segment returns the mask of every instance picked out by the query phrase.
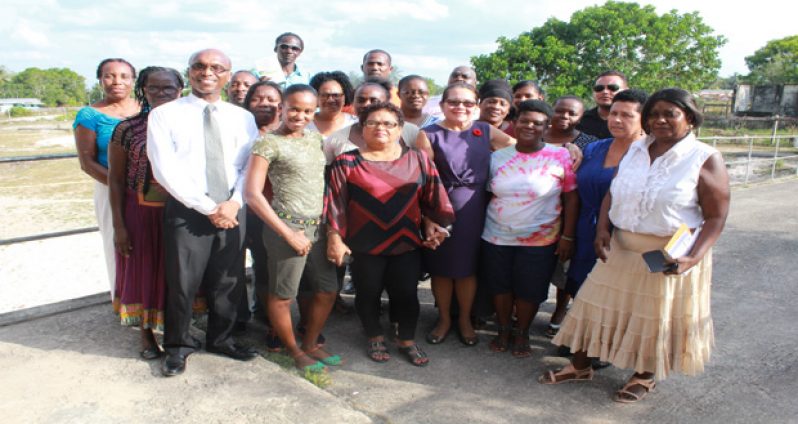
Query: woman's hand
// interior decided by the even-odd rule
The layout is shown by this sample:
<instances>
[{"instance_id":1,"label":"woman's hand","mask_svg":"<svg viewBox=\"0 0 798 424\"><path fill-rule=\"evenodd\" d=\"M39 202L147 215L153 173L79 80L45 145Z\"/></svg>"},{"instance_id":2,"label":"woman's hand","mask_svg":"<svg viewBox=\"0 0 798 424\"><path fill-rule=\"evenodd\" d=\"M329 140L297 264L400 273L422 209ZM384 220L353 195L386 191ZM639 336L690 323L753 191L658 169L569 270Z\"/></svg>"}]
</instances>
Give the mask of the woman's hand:
<instances>
[{"instance_id":1,"label":"woman's hand","mask_svg":"<svg viewBox=\"0 0 798 424\"><path fill-rule=\"evenodd\" d=\"M662 272L666 275L678 275L682 274L686 272L696 265L700 260L700 258L696 258L692 256L687 255L676 259L676 267L670 269Z\"/></svg>"},{"instance_id":2,"label":"woman's hand","mask_svg":"<svg viewBox=\"0 0 798 424\"><path fill-rule=\"evenodd\" d=\"M563 146L567 149L571 157L573 170L576 171L579 167L583 159L583 153L579 147L572 143L567 143Z\"/></svg>"},{"instance_id":3,"label":"woman's hand","mask_svg":"<svg viewBox=\"0 0 798 424\"><path fill-rule=\"evenodd\" d=\"M343 266L346 255L351 255L351 251L345 243L341 240L340 236L334 237L328 237L327 250L327 258L332 262L338 267Z\"/></svg>"},{"instance_id":4,"label":"woman's hand","mask_svg":"<svg viewBox=\"0 0 798 424\"><path fill-rule=\"evenodd\" d=\"M450 236L450 232L427 217L423 217L424 233L424 239L421 244L428 249L435 250L446 238Z\"/></svg>"},{"instance_id":5,"label":"woman's hand","mask_svg":"<svg viewBox=\"0 0 798 424\"><path fill-rule=\"evenodd\" d=\"M120 228L114 228L114 242L116 251L123 257L128 257L132 251L132 245L129 240L129 236L126 227L122 227Z\"/></svg>"},{"instance_id":6,"label":"woman's hand","mask_svg":"<svg viewBox=\"0 0 798 424\"><path fill-rule=\"evenodd\" d=\"M564 262L568 260L572 257L574 250L573 239L569 240L565 238L561 237L554 255L557 255L560 262Z\"/></svg>"},{"instance_id":7,"label":"woman's hand","mask_svg":"<svg viewBox=\"0 0 798 424\"><path fill-rule=\"evenodd\" d=\"M606 262L610 249L610 245L611 235L609 231L603 230L598 230L594 242L594 249L597 256L602 262Z\"/></svg>"},{"instance_id":8,"label":"woman's hand","mask_svg":"<svg viewBox=\"0 0 798 424\"><path fill-rule=\"evenodd\" d=\"M295 250L297 254L301 256L305 256L309 254L312 244L306 236L304 229L295 230L290 228L288 232L284 238L291 248Z\"/></svg>"}]
</instances>

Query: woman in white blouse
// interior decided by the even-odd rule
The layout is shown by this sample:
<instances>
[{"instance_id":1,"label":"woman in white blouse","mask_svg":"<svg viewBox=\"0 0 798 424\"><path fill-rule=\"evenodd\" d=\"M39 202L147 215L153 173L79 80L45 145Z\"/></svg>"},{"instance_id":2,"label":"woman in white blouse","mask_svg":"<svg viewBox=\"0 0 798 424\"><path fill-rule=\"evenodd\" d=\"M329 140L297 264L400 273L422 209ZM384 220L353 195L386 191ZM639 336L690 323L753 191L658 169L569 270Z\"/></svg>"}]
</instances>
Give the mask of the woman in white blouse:
<instances>
[{"instance_id":1,"label":"woman in white blouse","mask_svg":"<svg viewBox=\"0 0 798 424\"><path fill-rule=\"evenodd\" d=\"M643 127L651 135L633 143L621 163L600 211L595 247L600 260L587 278L555 339L554 344L569 346L574 355L570 364L558 371L549 371L538 379L544 384L593 379L590 357L597 357L620 368L631 369L635 372L613 399L619 402L637 402L655 387L655 379L665 378L670 371L693 375L702 372L714 342L712 321L710 313L711 251L724 226L729 208L729 184L724 162L718 151L696 139L692 131L702 123L702 116L690 94L682 89L670 88L659 91L650 97L642 111ZM651 273L640 255L645 252L662 249L683 222L694 231L701 230L693 247L687 255L677 258L673 267L663 272Z\"/></svg>"}]
</instances>

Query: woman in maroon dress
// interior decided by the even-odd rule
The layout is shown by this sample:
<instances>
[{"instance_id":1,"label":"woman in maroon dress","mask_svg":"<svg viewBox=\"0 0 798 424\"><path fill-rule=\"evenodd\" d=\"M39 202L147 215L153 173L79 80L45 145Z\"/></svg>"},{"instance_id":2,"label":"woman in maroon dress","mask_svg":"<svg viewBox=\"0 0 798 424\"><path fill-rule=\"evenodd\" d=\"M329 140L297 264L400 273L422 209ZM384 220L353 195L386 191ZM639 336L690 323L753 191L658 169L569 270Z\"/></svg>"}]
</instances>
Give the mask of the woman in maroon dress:
<instances>
[{"instance_id":1,"label":"woman in maroon dress","mask_svg":"<svg viewBox=\"0 0 798 424\"><path fill-rule=\"evenodd\" d=\"M179 97L183 86L183 80L180 73L171 68L149 67L141 71L135 85L135 96L142 104L141 114L117 124L109 144L109 195L112 214L116 255L116 276L114 300L114 309L120 316L122 325L141 327L141 358L154 359L160 357L161 351L152 330L163 330L165 295L164 255L161 230L163 207L166 194L153 178L146 152L147 120L150 110Z\"/></svg>"}]
</instances>

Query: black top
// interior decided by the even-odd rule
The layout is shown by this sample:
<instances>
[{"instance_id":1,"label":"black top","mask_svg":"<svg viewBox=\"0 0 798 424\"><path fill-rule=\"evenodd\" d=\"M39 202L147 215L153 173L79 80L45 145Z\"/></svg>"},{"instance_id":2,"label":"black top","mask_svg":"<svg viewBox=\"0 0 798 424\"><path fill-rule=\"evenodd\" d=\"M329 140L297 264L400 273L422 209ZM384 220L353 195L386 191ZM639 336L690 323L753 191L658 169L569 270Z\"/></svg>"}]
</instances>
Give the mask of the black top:
<instances>
[{"instance_id":1,"label":"black top","mask_svg":"<svg viewBox=\"0 0 798 424\"><path fill-rule=\"evenodd\" d=\"M602 139L611 138L612 136L608 129L607 121L601 118L598 113L597 106L585 112L576 128L583 132L594 136L598 139Z\"/></svg>"}]
</instances>

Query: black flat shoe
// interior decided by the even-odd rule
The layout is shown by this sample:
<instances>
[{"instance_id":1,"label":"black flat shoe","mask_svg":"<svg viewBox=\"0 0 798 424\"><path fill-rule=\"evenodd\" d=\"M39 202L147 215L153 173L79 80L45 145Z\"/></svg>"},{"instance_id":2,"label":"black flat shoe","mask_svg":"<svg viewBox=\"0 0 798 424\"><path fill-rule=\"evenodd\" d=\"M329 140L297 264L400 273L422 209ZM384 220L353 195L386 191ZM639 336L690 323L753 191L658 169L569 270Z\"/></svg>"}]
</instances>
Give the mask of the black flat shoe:
<instances>
[{"instance_id":1,"label":"black flat shoe","mask_svg":"<svg viewBox=\"0 0 798 424\"><path fill-rule=\"evenodd\" d=\"M440 336L436 335L431 332L427 333L427 334L425 338L428 343L431 344L435 345L443 343L446 339L448 335L448 330L444 335Z\"/></svg>"},{"instance_id":2,"label":"black flat shoe","mask_svg":"<svg viewBox=\"0 0 798 424\"><path fill-rule=\"evenodd\" d=\"M186 366L186 356L178 354L168 354L162 359L161 369L162 375L166 377L174 376L182 374L185 370Z\"/></svg>"},{"instance_id":3,"label":"black flat shoe","mask_svg":"<svg viewBox=\"0 0 798 424\"><path fill-rule=\"evenodd\" d=\"M156 346L151 346L147 348L140 351L140 357L145 360L152 360L161 357L162 351Z\"/></svg>"},{"instance_id":4,"label":"black flat shoe","mask_svg":"<svg viewBox=\"0 0 798 424\"><path fill-rule=\"evenodd\" d=\"M226 356L232 359L243 361L248 361L254 359L259 356L258 352L250 347L241 346L237 344L233 344L231 345L227 345L220 347L214 347L208 346L206 350L207 352Z\"/></svg>"},{"instance_id":5,"label":"black flat shoe","mask_svg":"<svg viewBox=\"0 0 798 424\"><path fill-rule=\"evenodd\" d=\"M479 337L475 334L474 336L468 337L464 336L462 333L458 333L458 335L460 342L464 345L469 347L473 347L477 345L479 341Z\"/></svg>"}]
</instances>

